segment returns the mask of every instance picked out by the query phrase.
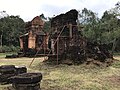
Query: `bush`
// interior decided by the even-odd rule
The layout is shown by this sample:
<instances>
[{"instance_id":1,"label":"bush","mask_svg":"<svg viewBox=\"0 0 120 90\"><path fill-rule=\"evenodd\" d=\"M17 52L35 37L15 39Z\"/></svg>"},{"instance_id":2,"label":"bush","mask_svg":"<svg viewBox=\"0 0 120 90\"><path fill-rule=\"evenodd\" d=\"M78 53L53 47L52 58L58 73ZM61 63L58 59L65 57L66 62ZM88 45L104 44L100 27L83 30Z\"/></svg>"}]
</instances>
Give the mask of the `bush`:
<instances>
[{"instance_id":1,"label":"bush","mask_svg":"<svg viewBox=\"0 0 120 90\"><path fill-rule=\"evenodd\" d=\"M16 46L16 47L12 45L11 46L7 46L5 45L1 47L0 45L0 53L11 52L17 52L21 49L20 48L19 46Z\"/></svg>"}]
</instances>

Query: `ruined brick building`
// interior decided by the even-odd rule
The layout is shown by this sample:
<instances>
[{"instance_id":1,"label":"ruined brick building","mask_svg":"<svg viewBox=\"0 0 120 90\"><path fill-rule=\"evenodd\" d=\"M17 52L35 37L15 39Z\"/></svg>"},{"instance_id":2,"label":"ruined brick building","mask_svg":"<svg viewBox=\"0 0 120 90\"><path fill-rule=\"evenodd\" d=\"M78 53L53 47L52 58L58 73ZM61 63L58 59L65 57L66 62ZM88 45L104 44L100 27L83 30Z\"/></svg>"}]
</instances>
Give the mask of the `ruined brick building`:
<instances>
[{"instance_id":1,"label":"ruined brick building","mask_svg":"<svg viewBox=\"0 0 120 90\"><path fill-rule=\"evenodd\" d=\"M51 30L52 30L50 35L51 47L51 51L53 55L48 56L48 60L56 60L58 65L58 63L63 63L69 60L69 62L73 63L73 64L77 63L78 64L86 62L88 62L89 58L93 59L91 60L96 60L101 62L105 62L108 58L112 58L112 56L107 48L107 46L103 44L100 44L96 42L89 42L85 36L83 36L81 28L83 27L78 27L78 22L77 24L78 16L78 11L74 9L69 11L64 14L61 14L53 18L52 17L51 24Z\"/></svg>"},{"instance_id":2,"label":"ruined brick building","mask_svg":"<svg viewBox=\"0 0 120 90\"><path fill-rule=\"evenodd\" d=\"M25 28L25 29L27 33L23 35L20 36L20 47L22 52L26 55L29 54L27 55L31 54L35 54L37 50L38 51L42 51L47 50L48 42L47 44L48 40L47 42L48 38L47 40L47 35L43 30L44 22L39 16L35 16L37 17L33 18L33 20L26 23Z\"/></svg>"},{"instance_id":3,"label":"ruined brick building","mask_svg":"<svg viewBox=\"0 0 120 90\"><path fill-rule=\"evenodd\" d=\"M52 32L50 36L51 43L51 47L52 51L50 52L52 52L54 56L49 56L48 60L49 59L53 59L56 60L54 57L57 57L57 62L57 63L62 60L70 59L72 61L77 61L79 59L80 62L82 62L82 60L85 60L85 51L86 41L84 37L82 36L80 28L78 29L77 21L78 17L78 12L75 10L70 10L70 11L64 14L61 14L53 18L52 17L51 24L51 28Z\"/></svg>"},{"instance_id":4,"label":"ruined brick building","mask_svg":"<svg viewBox=\"0 0 120 90\"><path fill-rule=\"evenodd\" d=\"M101 62L105 62L108 58L112 58L112 56L107 48L106 47L108 46L100 44L96 42L89 42L83 35L81 29L81 27L78 27L78 22L77 24L78 16L78 11L74 9L69 11L64 14L61 14L57 16L52 18L51 22L51 26L49 35L44 32L43 29L44 23L40 17L39 16L35 17L32 21L26 23L25 30L26 28L27 33L21 36L20 37L20 43L21 49L25 56L34 55L43 55L48 57L48 60L46 61L54 61L58 64L68 60L72 63L75 64L75 63L80 64L86 62L87 62L88 58L90 58L93 60L97 60Z\"/></svg>"}]
</instances>

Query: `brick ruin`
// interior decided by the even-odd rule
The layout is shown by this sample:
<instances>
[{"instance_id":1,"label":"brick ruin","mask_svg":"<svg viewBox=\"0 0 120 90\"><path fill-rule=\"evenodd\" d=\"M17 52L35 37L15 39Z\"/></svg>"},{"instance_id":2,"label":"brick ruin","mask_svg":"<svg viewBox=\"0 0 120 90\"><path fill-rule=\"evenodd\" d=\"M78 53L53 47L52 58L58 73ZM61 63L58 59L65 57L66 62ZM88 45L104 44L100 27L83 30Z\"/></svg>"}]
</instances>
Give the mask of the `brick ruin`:
<instances>
[{"instance_id":1,"label":"brick ruin","mask_svg":"<svg viewBox=\"0 0 120 90\"><path fill-rule=\"evenodd\" d=\"M86 62L90 62L91 59L96 61L105 62L110 58L110 59L114 59L108 50L107 45L103 44L100 44L96 42L89 42L82 34L81 28L78 28L77 22L78 18L78 12L75 10L70 10L70 11L64 14L61 14L55 17L51 20L51 28L50 39L49 39L51 43L50 45L51 53L54 55L49 55L48 58L49 62L50 61L56 60L58 65L60 63L65 63L80 64ZM111 60L110 61L111 63Z\"/></svg>"},{"instance_id":2,"label":"brick ruin","mask_svg":"<svg viewBox=\"0 0 120 90\"><path fill-rule=\"evenodd\" d=\"M111 62L113 58L107 47L107 45L98 43L96 42L91 42L86 39L87 38L83 36L82 33L81 27L78 28L78 22L77 24L78 16L78 11L74 9L64 13L66 14L61 14L57 16L52 18L51 23L50 33L48 34L46 34L43 30L44 23L40 17L38 16L36 17L31 21L27 23L26 24L26 29L27 33L21 36L20 37L20 42L21 50L25 57L26 56L47 56L48 58L49 59L45 61L53 62L54 60L56 64L63 63L80 64L86 62L88 62L86 63L95 61L104 62ZM109 59L111 60L108 60Z\"/></svg>"},{"instance_id":3,"label":"brick ruin","mask_svg":"<svg viewBox=\"0 0 120 90\"><path fill-rule=\"evenodd\" d=\"M33 20L26 23L25 28L25 29L27 33L25 34L20 36L20 44L21 52L18 53L24 56L34 56L38 50L40 52L38 53L43 53L43 51L47 51L48 47L47 49L48 43L47 44L48 40L47 35L43 30L44 22L40 17L41 16L35 16L37 17L33 18Z\"/></svg>"}]
</instances>

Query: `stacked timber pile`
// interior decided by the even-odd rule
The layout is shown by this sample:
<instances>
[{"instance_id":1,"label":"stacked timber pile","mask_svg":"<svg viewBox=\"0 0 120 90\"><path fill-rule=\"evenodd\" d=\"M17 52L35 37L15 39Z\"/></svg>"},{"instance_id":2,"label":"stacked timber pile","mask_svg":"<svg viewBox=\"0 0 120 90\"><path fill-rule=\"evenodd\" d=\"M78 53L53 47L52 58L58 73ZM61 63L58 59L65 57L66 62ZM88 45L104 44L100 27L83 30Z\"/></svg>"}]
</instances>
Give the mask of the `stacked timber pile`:
<instances>
[{"instance_id":1,"label":"stacked timber pile","mask_svg":"<svg viewBox=\"0 0 120 90\"><path fill-rule=\"evenodd\" d=\"M54 55L52 56L48 56L48 61L51 61L49 62L56 60L57 62L57 64L62 63L66 63L66 62L68 59L70 63L75 64L80 64L85 62L89 62L88 58L89 59L90 59L101 62L106 62L108 58L111 58L112 60L112 54L111 56L108 50L106 45L103 45L87 41L87 39L82 35L81 30L78 30L77 22L78 16L78 12L75 10L70 10L70 11L64 14L61 14L55 17L51 20L51 25L52 33L51 31L50 42L52 42L48 45L50 45L51 53Z\"/></svg>"}]
</instances>

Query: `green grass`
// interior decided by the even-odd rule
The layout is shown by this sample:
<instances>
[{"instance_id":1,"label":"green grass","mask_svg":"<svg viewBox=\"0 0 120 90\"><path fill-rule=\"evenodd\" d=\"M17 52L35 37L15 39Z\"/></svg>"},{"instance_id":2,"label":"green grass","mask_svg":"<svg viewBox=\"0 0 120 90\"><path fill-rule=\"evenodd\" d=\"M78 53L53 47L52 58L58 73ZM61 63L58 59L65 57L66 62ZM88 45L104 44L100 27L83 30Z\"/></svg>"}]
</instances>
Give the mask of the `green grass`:
<instances>
[{"instance_id":1,"label":"green grass","mask_svg":"<svg viewBox=\"0 0 120 90\"><path fill-rule=\"evenodd\" d=\"M117 52L112 55L116 56L120 55L120 52Z\"/></svg>"},{"instance_id":2,"label":"green grass","mask_svg":"<svg viewBox=\"0 0 120 90\"><path fill-rule=\"evenodd\" d=\"M4 58L6 55L6 53L0 53L0 58Z\"/></svg>"},{"instance_id":3,"label":"green grass","mask_svg":"<svg viewBox=\"0 0 120 90\"><path fill-rule=\"evenodd\" d=\"M40 72L43 74L43 78L41 84L41 89L44 90L120 90L120 56L116 56L118 57L114 57L119 60L117 61L115 61L111 66L107 67L100 67L93 65L87 65L87 66L84 64L76 66L72 65L71 66L65 65L59 64L61 65L52 65L44 64L42 61L45 59L43 58L36 58L31 67L29 67L30 64L32 60L32 58L25 58L7 59L3 59L5 58L0 59L0 65L9 64L20 65L24 65L28 67L28 72ZM4 86L0 85L0 90L8 90L5 88L9 86Z\"/></svg>"},{"instance_id":4,"label":"green grass","mask_svg":"<svg viewBox=\"0 0 120 90\"><path fill-rule=\"evenodd\" d=\"M0 53L0 58L5 58L6 56L7 55L16 54L16 52L9 52L5 53Z\"/></svg>"}]
</instances>

